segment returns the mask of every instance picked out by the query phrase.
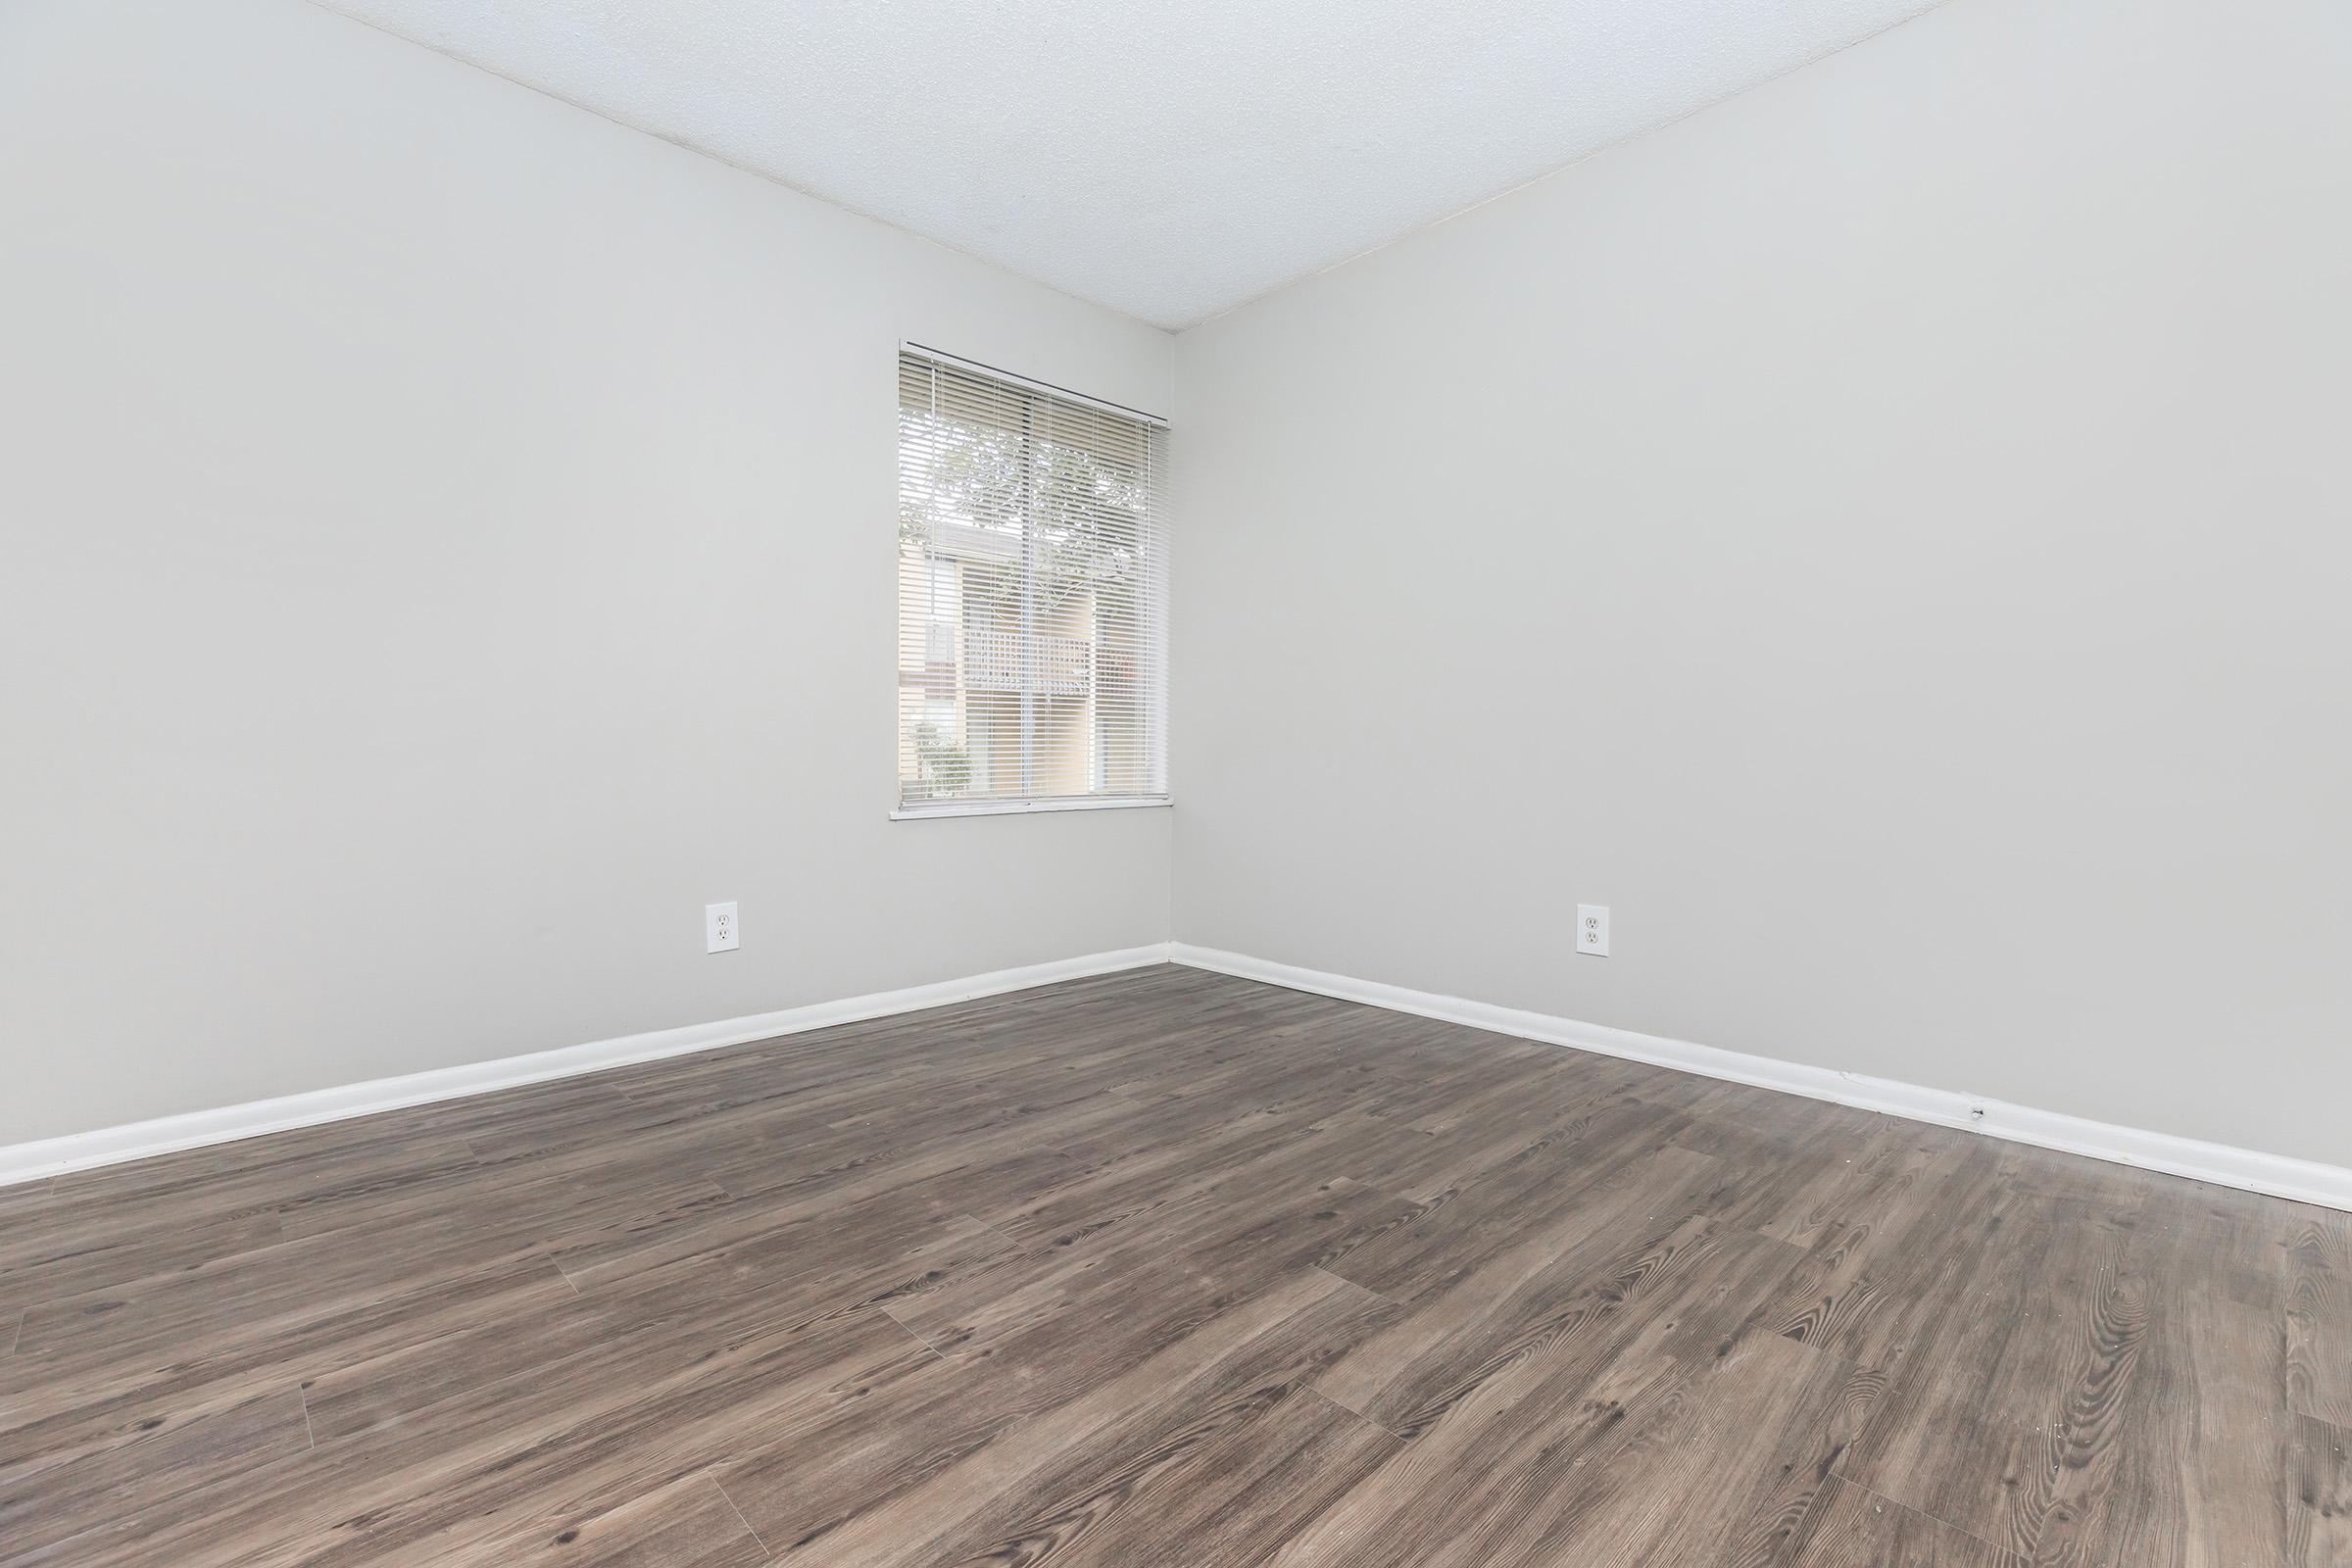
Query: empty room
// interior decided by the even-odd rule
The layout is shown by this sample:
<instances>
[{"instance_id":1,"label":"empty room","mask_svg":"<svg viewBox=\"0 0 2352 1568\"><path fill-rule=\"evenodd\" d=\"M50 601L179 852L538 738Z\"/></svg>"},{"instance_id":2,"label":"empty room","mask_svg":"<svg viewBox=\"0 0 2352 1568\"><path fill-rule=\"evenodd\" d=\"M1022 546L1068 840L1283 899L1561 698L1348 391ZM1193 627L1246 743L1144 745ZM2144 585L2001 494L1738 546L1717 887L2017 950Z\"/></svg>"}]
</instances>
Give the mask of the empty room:
<instances>
[{"instance_id":1,"label":"empty room","mask_svg":"<svg viewBox=\"0 0 2352 1568\"><path fill-rule=\"evenodd\" d=\"M2352 1568L2352 11L2338 0L0 0L0 1568Z\"/></svg>"}]
</instances>

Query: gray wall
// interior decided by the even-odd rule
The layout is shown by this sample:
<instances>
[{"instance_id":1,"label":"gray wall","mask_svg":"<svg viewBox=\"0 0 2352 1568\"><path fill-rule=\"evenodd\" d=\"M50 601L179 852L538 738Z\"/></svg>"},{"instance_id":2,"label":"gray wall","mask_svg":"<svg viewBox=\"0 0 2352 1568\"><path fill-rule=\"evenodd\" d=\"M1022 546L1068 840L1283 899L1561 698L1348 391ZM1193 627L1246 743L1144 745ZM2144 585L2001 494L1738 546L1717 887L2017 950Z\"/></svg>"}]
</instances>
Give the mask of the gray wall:
<instances>
[{"instance_id":1,"label":"gray wall","mask_svg":"<svg viewBox=\"0 0 2352 1568\"><path fill-rule=\"evenodd\" d=\"M2352 388L2352 22L2324 0L1957 0L1927 19L1187 335L1166 337L288 0L14 0L0 20L0 1143L1165 939L1171 812L890 824L892 345L907 336L1153 408L1180 375L1175 934L1271 959L2352 1164L2352 827L2343 441ZM1617 956L1570 956L1571 906L1615 907ZM745 950L703 955L700 905L742 900Z\"/></svg>"},{"instance_id":2,"label":"gray wall","mask_svg":"<svg viewBox=\"0 0 2352 1568\"><path fill-rule=\"evenodd\" d=\"M1147 408L1170 402L1168 337L290 0L9 0L0 17L0 1144L1166 939L1169 812L1124 811L893 824L894 359L903 335ZM702 904L742 902L743 951L703 954Z\"/></svg>"},{"instance_id":3,"label":"gray wall","mask_svg":"<svg viewBox=\"0 0 2352 1568\"><path fill-rule=\"evenodd\" d=\"M2352 1163L2352 544L2344 488L2352 392L2352 14L2333 0L1957 0L1921 21L1183 336L1176 936L1270 959L2338 1163ZM1614 907L1615 956L1571 956L1574 904Z\"/></svg>"}]
</instances>

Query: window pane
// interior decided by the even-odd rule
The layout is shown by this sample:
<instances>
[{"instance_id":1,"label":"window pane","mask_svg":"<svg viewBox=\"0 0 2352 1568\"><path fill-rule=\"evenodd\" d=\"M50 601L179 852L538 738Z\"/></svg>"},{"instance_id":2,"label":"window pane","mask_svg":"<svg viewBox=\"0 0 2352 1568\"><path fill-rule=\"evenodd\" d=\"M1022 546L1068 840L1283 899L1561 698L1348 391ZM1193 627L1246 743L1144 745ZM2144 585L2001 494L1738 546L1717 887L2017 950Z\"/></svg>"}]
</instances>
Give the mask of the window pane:
<instances>
[{"instance_id":1,"label":"window pane","mask_svg":"<svg viewBox=\"0 0 2352 1568\"><path fill-rule=\"evenodd\" d=\"M1157 428L1147 422L907 351L900 359L900 794L906 808L969 801L1158 796L1165 788L1161 703L1165 582L1163 534L1153 487L1162 465Z\"/></svg>"}]
</instances>

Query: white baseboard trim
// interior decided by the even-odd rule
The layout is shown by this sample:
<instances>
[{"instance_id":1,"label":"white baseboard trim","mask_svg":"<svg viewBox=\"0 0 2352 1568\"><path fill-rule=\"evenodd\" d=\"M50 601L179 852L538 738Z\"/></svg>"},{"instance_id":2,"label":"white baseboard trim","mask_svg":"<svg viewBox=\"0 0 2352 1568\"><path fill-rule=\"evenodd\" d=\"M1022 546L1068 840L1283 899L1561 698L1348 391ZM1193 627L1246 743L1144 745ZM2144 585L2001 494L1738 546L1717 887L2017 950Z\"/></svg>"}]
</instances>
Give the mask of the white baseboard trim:
<instances>
[{"instance_id":1,"label":"white baseboard trim","mask_svg":"<svg viewBox=\"0 0 2352 1568\"><path fill-rule=\"evenodd\" d=\"M185 1150L783 1036L834 1025L958 1003L1041 985L1169 961L1168 945L1154 944L742 1017L626 1036L481 1062L476 1062L0 1148L0 1187Z\"/></svg>"},{"instance_id":2,"label":"white baseboard trim","mask_svg":"<svg viewBox=\"0 0 2352 1568\"><path fill-rule=\"evenodd\" d=\"M2303 1202L2352 1211L2352 1169L2117 1125L1968 1095L1743 1054L1717 1048L1333 974L1176 942L1168 956L1178 963L1495 1032L1838 1103Z\"/></svg>"}]
</instances>

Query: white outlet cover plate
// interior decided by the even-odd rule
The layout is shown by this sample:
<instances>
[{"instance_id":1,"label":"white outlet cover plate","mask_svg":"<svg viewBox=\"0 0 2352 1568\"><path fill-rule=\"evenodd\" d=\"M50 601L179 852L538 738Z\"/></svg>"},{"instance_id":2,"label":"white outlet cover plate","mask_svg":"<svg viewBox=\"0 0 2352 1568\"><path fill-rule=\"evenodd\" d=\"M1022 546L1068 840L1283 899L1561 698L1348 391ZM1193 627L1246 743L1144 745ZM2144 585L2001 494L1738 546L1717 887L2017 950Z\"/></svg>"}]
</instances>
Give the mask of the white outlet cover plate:
<instances>
[{"instance_id":1,"label":"white outlet cover plate","mask_svg":"<svg viewBox=\"0 0 2352 1568\"><path fill-rule=\"evenodd\" d=\"M734 951L740 947L740 934L737 906L734 902L706 906L706 936L708 954Z\"/></svg>"},{"instance_id":2,"label":"white outlet cover plate","mask_svg":"<svg viewBox=\"0 0 2352 1568\"><path fill-rule=\"evenodd\" d=\"M1577 908L1577 935L1576 950L1580 955L1605 956L1610 954L1610 909L1606 906L1580 905Z\"/></svg>"}]
</instances>

